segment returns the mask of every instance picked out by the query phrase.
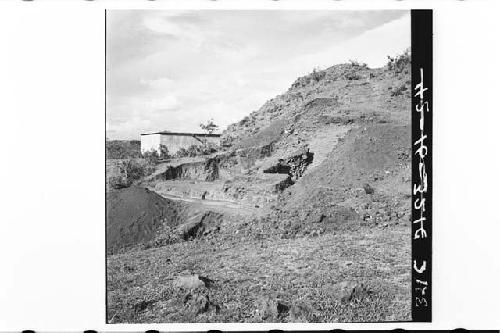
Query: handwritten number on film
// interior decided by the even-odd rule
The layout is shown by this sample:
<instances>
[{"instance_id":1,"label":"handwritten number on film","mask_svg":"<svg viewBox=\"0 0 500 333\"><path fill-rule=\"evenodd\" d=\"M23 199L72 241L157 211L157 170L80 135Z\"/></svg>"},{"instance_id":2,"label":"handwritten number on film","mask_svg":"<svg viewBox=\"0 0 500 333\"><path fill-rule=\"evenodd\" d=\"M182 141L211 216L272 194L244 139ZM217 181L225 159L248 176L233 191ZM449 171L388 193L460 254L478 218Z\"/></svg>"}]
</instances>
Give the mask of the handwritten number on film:
<instances>
[{"instance_id":1,"label":"handwritten number on film","mask_svg":"<svg viewBox=\"0 0 500 333\"><path fill-rule=\"evenodd\" d=\"M417 84L414 89L416 91L415 96L420 98L419 102L416 106L415 111L419 113L420 117L419 125L420 133L419 139L414 142L414 146L418 147L415 153L419 158L419 177L418 182L414 184L413 193L415 195L420 194L416 198L413 204L414 209L420 211L420 216L412 223L418 225L418 228L415 232L414 239L422 239L427 238L427 233L425 226L426 217L424 216L425 208L425 196L427 192L427 175L425 167L425 158L427 155L428 149L424 142L428 137L424 133L425 112L429 112L429 103L425 101L424 94L427 90L424 86L423 75L424 75L423 68L420 68L420 83ZM416 307L427 306L426 292L428 287L428 282L425 280L416 279L415 283L419 286L414 288L419 296L415 298L415 302ZM414 259L413 266L414 271L419 274L423 274L427 268L427 262L424 260L419 263Z\"/></svg>"}]
</instances>

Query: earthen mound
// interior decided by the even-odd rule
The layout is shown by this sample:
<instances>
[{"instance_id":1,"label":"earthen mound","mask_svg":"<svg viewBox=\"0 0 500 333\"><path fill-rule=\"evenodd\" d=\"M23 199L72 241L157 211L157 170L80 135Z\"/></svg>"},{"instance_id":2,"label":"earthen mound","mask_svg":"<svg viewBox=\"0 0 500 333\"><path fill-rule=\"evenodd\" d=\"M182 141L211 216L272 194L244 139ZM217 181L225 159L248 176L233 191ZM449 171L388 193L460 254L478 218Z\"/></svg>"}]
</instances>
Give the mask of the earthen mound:
<instances>
[{"instance_id":1,"label":"earthen mound","mask_svg":"<svg viewBox=\"0 0 500 333\"><path fill-rule=\"evenodd\" d=\"M107 217L107 253L112 254L118 252L123 249L144 243L155 238L157 231L164 226L176 227L182 221L185 208L182 204L162 197L159 195L144 188L133 186L131 187L122 189L107 193L107 207L106 211Z\"/></svg>"},{"instance_id":2,"label":"earthen mound","mask_svg":"<svg viewBox=\"0 0 500 333\"><path fill-rule=\"evenodd\" d=\"M411 132L408 125L378 124L351 130L345 137L320 165L307 174L282 194L274 220L286 234L323 232L354 227L358 224L352 222L361 223L366 215L368 220L385 222L401 218L410 207L409 197L410 185L407 181L411 176Z\"/></svg>"},{"instance_id":3,"label":"earthen mound","mask_svg":"<svg viewBox=\"0 0 500 333\"><path fill-rule=\"evenodd\" d=\"M410 157L411 151L411 131L408 125L380 124L374 126L363 127L350 131L343 140L328 156L325 161L310 173L304 176L302 180L291 189L291 198L290 203L294 206L301 203L308 204L315 202L327 192L332 191L342 196L342 189L349 189L362 188L367 184L373 184L376 175L387 178L403 173L412 174L409 168L411 161ZM323 192L319 197L317 192ZM336 200L343 200L339 196Z\"/></svg>"}]
</instances>

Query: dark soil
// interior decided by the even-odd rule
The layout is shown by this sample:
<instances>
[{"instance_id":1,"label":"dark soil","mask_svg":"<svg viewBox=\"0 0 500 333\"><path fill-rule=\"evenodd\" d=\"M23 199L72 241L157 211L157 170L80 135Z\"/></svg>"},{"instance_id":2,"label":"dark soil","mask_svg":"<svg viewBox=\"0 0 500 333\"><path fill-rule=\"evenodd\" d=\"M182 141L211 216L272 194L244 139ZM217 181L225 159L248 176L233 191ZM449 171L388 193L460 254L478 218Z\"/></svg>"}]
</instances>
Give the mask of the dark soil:
<instances>
[{"instance_id":1,"label":"dark soil","mask_svg":"<svg viewBox=\"0 0 500 333\"><path fill-rule=\"evenodd\" d=\"M158 230L164 225L174 227L181 223L185 218L185 207L180 203L166 199L155 193L141 187L134 186L118 190L107 193L107 250L108 254L112 254L124 249L139 245L147 242L155 238Z\"/></svg>"}]
</instances>

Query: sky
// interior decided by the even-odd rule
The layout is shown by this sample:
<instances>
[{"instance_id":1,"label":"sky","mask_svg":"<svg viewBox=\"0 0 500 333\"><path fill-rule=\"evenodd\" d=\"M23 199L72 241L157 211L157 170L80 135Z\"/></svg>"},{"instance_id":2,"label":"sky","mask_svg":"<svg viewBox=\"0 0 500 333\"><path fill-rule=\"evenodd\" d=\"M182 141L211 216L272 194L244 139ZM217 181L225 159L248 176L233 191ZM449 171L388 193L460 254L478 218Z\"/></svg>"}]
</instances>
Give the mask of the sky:
<instances>
[{"instance_id":1,"label":"sky","mask_svg":"<svg viewBox=\"0 0 500 333\"><path fill-rule=\"evenodd\" d=\"M123 140L140 139L140 134L165 130L174 131L200 132L199 124L211 119L223 129L229 124L237 122L275 96L285 92L298 77L308 74L315 68L322 69L351 60L363 61L373 68L384 66L388 55L394 56L410 46L410 11L353 11L231 10L164 11L146 10L108 10L106 41L106 125L108 138Z\"/></svg>"}]
</instances>

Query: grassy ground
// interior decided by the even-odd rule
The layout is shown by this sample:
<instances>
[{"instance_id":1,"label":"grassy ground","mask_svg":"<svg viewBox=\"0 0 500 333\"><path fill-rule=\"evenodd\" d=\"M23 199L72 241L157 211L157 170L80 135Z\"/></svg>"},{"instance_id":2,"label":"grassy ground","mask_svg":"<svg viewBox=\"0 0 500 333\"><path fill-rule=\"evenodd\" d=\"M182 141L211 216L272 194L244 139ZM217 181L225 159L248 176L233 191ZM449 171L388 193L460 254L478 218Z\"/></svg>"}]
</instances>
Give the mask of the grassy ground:
<instances>
[{"instance_id":1,"label":"grassy ground","mask_svg":"<svg viewBox=\"0 0 500 333\"><path fill-rule=\"evenodd\" d=\"M146 250L141 250L108 257L108 319L111 323L142 322L254 322L259 321L358 322L410 320L410 247L408 226L391 226L390 228L372 227L344 233L324 234L314 238L281 239L275 238L260 239L239 237L202 239ZM178 275L197 274L213 281L204 292L210 299L209 311L195 314L185 306L186 292L174 286L173 282ZM367 291L363 296L346 302L339 299L338 284L346 281L365 284ZM262 303L267 299L277 300L295 310L278 317L262 318Z\"/></svg>"}]
</instances>

